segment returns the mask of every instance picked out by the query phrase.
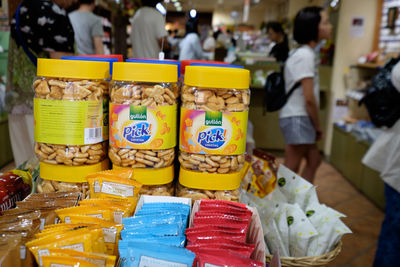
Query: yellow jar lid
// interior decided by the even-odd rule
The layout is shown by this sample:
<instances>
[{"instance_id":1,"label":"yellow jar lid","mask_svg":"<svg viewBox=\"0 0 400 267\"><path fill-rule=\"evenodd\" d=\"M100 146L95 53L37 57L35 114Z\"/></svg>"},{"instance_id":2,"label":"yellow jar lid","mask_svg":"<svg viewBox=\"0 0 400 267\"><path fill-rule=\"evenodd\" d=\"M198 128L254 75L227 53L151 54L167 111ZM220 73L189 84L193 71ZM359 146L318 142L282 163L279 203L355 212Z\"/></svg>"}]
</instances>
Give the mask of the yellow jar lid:
<instances>
[{"instance_id":1,"label":"yellow jar lid","mask_svg":"<svg viewBox=\"0 0 400 267\"><path fill-rule=\"evenodd\" d=\"M72 60L50 59L39 58L37 64L37 76L48 77L52 77L84 79L110 79L109 68L109 62L91 61L78 61Z\"/></svg>"},{"instance_id":2,"label":"yellow jar lid","mask_svg":"<svg viewBox=\"0 0 400 267\"><path fill-rule=\"evenodd\" d=\"M63 182L80 183L87 182L86 176L93 173L103 171L109 169L109 162L107 158L101 162L92 165L72 166L60 165L56 165L40 162L40 177L46 180L51 180Z\"/></svg>"},{"instance_id":3,"label":"yellow jar lid","mask_svg":"<svg viewBox=\"0 0 400 267\"><path fill-rule=\"evenodd\" d=\"M241 89L248 89L250 82L250 74L249 70L236 68L222 67L196 66L187 66L185 71L184 84L189 86L204 87L208 88Z\"/></svg>"},{"instance_id":4,"label":"yellow jar lid","mask_svg":"<svg viewBox=\"0 0 400 267\"><path fill-rule=\"evenodd\" d=\"M238 172L226 174L210 173L205 173L187 170L181 167L179 177L179 182L181 185L189 188L207 190L235 190L239 188L242 179L244 174L244 169Z\"/></svg>"},{"instance_id":5,"label":"yellow jar lid","mask_svg":"<svg viewBox=\"0 0 400 267\"><path fill-rule=\"evenodd\" d=\"M125 62L117 62L113 64L113 69L112 80L121 81L129 81L163 83L173 83L177 82L177 69L176 65L166 64L141 63Z\"/></svg>"},{"instance_id":6,"label":"yellow jar lid","mask_svg":"<svg viewBox=\"0 0 400 267\"><path fill-rule=\"evenodd\" d=\"M162 185L167 184L172 182L174 178L174 167L172 166L168 166L170 167L153 169L147 168L134 168L133 177L135 180L143 184L144 185ZM117 169L124 169L127 167L122 167L114 165L113 169L119 170Z\"/></svg>"}]
</instances>

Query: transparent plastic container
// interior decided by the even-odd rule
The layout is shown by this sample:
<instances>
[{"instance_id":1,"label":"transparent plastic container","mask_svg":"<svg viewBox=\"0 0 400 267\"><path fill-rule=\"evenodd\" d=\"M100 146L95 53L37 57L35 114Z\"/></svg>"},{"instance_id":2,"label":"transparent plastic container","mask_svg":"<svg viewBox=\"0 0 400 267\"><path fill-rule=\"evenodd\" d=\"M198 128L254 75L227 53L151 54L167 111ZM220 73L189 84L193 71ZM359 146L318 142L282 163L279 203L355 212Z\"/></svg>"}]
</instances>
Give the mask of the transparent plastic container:
<instances>
[{"instance_id":1,"label":"transparent plastic container","mask_svg":"<svg viewBox=\"0 0 400 267\"><path fill-rule=\"evenodd\" d=\"M230 201L235 202L239 202L239 199L240 193L239 189L231 190L212 190L198 189L190 188L177 184L176 191L176 196L181 197L185 197L190 198L195 201L195 200L206 199L213 199Z\"/></svg>"},{"instance_id":2,"label":"transparent plastic container","mask_svg":"<svg viewBox=\"0 0 400 267\"><path fill-rule=\"evenodd\" d=\"M181 108L180 147L180 164L186 169L202 172L217 173L221 174L237 172L243 167L246 139L248 112L250 101L249 78L249 71L239 68L208 66L186 66L185 83L182 88L181 95L182 104Z\"/></svg>"},{"instance_id":3,"label":"transparent plastic container","mask_svg":"<svg viewBox=\"0 0 400 267\"><path fill-rule=\"evenodd\" d=\"M179 93L177 83L177 65L131 62L129 63L115 63L111 85L110 98L111 107L110 114L110 142L109 157L114 165L121 167L142 168L163 168L172 166L175 156L177 100Z\"/></svg>"},{"instance_id":4,"label":"transparent plastic container","mask_svg":"<svg viewBox=\"0 0 400 267\"><path fill-rule=\"evenodd\" d=\"M73 191L85 192L84 182L87 174L103 170L108 167L107 153L108 147L108 136L107 129L108 125L104 126L104 120L107 115L103 112L105 108L103 100L107 97L109 84L109 63L103 62L75 61L50 59L38 59L37 76L33 83L33 89L35 93L34 100L35 135L35 153L40 161L40 175L42 179L37 184L37 190L42 192Z\"/></svg>"}]
</instances>

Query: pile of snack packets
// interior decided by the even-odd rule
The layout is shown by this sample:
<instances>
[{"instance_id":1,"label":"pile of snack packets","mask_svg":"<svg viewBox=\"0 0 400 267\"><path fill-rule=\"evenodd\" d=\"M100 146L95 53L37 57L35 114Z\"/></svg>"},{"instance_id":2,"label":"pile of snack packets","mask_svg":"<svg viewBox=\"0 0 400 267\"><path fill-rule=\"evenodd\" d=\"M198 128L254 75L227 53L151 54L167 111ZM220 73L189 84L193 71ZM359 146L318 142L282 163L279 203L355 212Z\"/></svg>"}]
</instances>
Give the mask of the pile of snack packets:
<instances>
[{"instance_id":1,"label":"pile of snack packets","mask_svg":"<svg viewBox=\"0 0 400 267\"><path fill-rule=\"evenodd\" d=\"M352 231L339 219L345 215L319 203L318 197L316 191L316 187L281 164L276 172L276 166L272 155L259 157L260 153L255 153L251 160L250 167L247 174L243 180L241 192L241 202L253 207L256 207L260 212L266 245L266 254L273 254L278 251L281 257L290 257L317 256L327 253L333 250L340 241L343 235ZM266 195L270 189L272 192Z\"/></svg>"},{"instance_id":2,"label":"pile of snack packets","mask_svg":"<svg viewBox=\"0 0 400 267\"><path fill-rule=\"evenodd\" d=\"M196 253L195 266L203 267L212 266L265 266L262 262L257 261L250 258L255 248L254 244L246 243L248 235L251 219L253 213L243 204L217 200L201 200L198 211L195 212L191 227L186 230L186 235L188 240L188 244L186 248Z\"/></svg>"},{"instance_id":3,"label":"pile of snack packets","mask_svg":"<svg viewBox=\"0 0 400 267\"><path fill-rule=\"evenodd\" d=\"M168 197L143 196L144 200L141 199L133 217L123 218L124 229L121 233L122 239L119 244L119 250L121 267L126 266L192 266L196 254L189 251L184 248L186 241L185 232L188 222L191 207L189 199L181 199L186 201L186 203L179 202L180 198ZM149 198L152 202L146 202Z\"/></svg>"}]
</instances>

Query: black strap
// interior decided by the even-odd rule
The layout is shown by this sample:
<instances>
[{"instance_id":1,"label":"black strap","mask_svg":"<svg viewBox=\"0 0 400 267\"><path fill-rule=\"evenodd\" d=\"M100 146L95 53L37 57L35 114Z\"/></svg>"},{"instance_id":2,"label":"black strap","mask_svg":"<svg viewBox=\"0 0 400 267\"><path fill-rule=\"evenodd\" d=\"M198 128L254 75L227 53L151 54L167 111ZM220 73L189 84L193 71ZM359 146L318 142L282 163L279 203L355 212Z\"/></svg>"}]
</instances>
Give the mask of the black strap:
<instances>
[{"instance_id":1,"label":"black strap","mask_svg":"<svg viewBox=\"0 0 400 267\"><path fill-rule=\"evenodd\" d=\"M37 67L37 57L30 51L22 37L20 27L20 10L22 3L20 3L17 8L15 17L16 21L16 31L18 40L23 49L25 53L28 57L34 66Z\"/></svg>"},{"instance_id":2,"label":"black strap","mask_svg":"<svg viewBox=\"0 0 400 267\"><path fill-rule=\"evenodd\" d=\"M300 87L301 83L302 82L297 81L299 82L295 83L288 93L286 95L286 99L288 100L295 90Z\"/></svg>"}]
</instances>

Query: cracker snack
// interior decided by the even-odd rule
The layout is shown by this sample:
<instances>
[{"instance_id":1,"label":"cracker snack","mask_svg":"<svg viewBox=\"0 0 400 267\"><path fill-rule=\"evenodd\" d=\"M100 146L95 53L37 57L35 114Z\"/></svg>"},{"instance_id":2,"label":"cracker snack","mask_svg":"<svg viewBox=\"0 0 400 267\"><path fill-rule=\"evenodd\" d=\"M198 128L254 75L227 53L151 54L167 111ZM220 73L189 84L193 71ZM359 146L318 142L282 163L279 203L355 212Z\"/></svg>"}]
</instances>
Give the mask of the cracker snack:
<instances>
[{"instance_id":1,"label":"cracker snack","mask_svg":"<svg viewBox=\"0 0 400 267\"><path fill-rule=\"evenodd\" d=\"M60 60L50 59L38 59L37 77L33 83L33 89L35 93L34 106L35 130L35 153L40 161L40 175L43 181L38 184L38 191L42 193L72 191L86 192L87 186L82 184L84 177L89 173L100 171L108 167L106 158L108 134L107 103L108 94L109 64L105 62Z\"/></svg>"}]
</instances>

